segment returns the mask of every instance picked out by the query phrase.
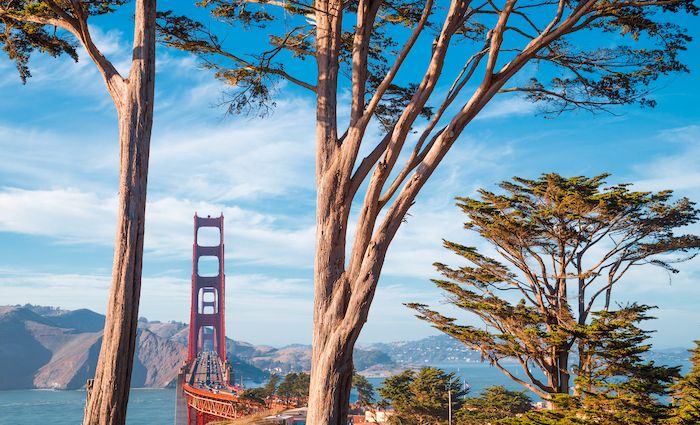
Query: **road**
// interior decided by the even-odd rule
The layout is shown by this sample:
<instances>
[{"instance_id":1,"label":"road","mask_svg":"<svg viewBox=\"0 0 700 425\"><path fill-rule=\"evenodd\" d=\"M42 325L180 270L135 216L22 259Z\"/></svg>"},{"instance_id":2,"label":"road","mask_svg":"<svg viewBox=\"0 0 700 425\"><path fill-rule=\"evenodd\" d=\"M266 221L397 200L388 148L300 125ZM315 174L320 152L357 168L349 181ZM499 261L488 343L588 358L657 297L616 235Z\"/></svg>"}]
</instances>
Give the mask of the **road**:
<instances>
[{"instance_id":1,"label":"road","mask_svg":"<svg viewBox=\"0 0 700 425\"><path fill-rule=\"evenodd\" d=\"M196 360L191 380L191 385L201 389L209 391L215 394L221 392L234 394L225 379L224 366L216 353L210 351L206 351L199 354Z\"/></svg>"}]
</instances>

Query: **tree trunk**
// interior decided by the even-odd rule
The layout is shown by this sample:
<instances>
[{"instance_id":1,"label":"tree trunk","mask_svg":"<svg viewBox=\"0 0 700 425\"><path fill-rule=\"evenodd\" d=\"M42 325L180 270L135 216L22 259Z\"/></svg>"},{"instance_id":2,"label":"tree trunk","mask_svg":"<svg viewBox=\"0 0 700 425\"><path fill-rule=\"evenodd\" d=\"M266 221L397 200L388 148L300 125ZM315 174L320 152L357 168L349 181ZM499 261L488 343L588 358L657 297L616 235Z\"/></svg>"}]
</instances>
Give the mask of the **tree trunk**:
<instances>
[{"instance_id":1,"label":"tree trunk","mask_svg":"<svg viewBox=\"0 0 700 425\"><path fill-rule=\"evenodd\" d=\"M338 241L344 241L343 237L336 239L327 235L344 235L343 226L333 218L335 214L319 214L319 223L327 225L319 227L317 238L316 271L315 275L314 326L309 404L307 423L311 425L346 425L350 391L352 383L353 364L352 357L354 346L366 320L390 241L396 230L393 226L384 233L377 243L370 244L363 262L363 266L355 280L349 281L346 272L338 273L342 268L343 262L337 260L344 258L344 245L339 245ZM328 288L332 288L332 295L326 298L317 296ZM328 267L317 267L322 264Z\"/></svg>"},{"instance_id":2,"label":"tree trunk","mask_svg":"<svg viewBox=\"0 0 700 425\"><path fill-rule=\"evenodd\" d=\"M330 338L325 345L315 344L313 348L312 362L315 366L312 370L310 386L308 420L308 424L346 425L349 406L349 395L351 390L353 370L352 356L354 341L343 341L335 336Z\"/></svg>"},{"instance_id":3,"label":"tree trunk","mask_svg":"<svg viewBox=\"0 0 700 425\"><path fill-rule=\"evenodd\" d=\"M568 394L569 392L570 377L569 366L569 350L562 350L559 354L558 364L559 370L559 377L558 382L559 386L557 392L563 394Z\"/></svg>"},{"instance_id":4,"label":"tree trunk","mask_svg":"<svg viewBox=\"0 0 700 425\"><path fill-rule=\"evenodd\" d=\"M317 226L314 286L314 329L312 345L312 366L310 382L308 424L338 425L346 423L353 369L352 352L355 340L347 331L346 318L346 310L350 297L350 286L344 270L345 232L342 223L344 214L339 210L337 202L338 191L333 190L337 183L335 179L331 180L319 185L317 199Z\"/></svg>"},{"instance_id":5,"label":"tree trunk","mask_svg":"<svg viewBox=\"0 0 700 425\"><path fill-rule=\"evenodd\" d=\"M118 215L112 278L106 314L104 333L94 380L86 400L84 425L121 425L125 423L136 340L142 265L148 162L153 113L155 66L155 0L137 0L136 4L133 61L129 76L118 91L110 89L118 113L120 153L120 167Z\"/></svg>"}]
</instances>

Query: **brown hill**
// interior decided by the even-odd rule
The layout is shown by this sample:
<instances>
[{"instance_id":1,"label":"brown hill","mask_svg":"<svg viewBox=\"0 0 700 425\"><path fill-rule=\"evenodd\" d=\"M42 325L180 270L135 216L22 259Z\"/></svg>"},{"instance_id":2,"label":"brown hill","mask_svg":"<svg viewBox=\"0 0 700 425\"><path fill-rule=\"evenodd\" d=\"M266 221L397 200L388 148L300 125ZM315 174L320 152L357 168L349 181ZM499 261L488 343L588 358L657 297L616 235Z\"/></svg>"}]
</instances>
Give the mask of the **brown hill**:
<instances>
[{"instance_id":1,"label":"brown hill","mask_svg":"<svg viewBox=\"0 0 700 425\"><path fill-rule=\"evenodd\" d=\"M104 316L86 309L71 311L39 306L26 305L22 306L0 306L0 390L34 388L75 389L84 387L87 380L93 376L99 354ZM139 328L132 380L132 387L165 387L173 385L182 362L186 355L188 328L186 324L175 322L151 322L142 317L139 321ZM297 344L279 348L260 346L227 339L227 348L236 380L260 381L273 373L283 374L310 370L311 346ZM359 371L377 364L390 366L394 363L389 356L377 350L355 350L355 365Z\"/></svg>"},{"instance_id":2,"label":"brown hill","mask_svg":"<svg viewBox=\"0 0 700 425\"><path fill-rule=\"evenodd\" d=\"M26 305L22 306L0 306L0 377L0 390L34 388L75 389L84 387L87 380L93 376L99 354L104 316L89 310L79 310L71 311L39 306ZM152 322L140 318L132 381L132 387L165 387L174 384L180 366L186 354L187 328L185 324L173 322L168 323ZM246 369L246 376L266 375L255 367Z\"/></svg>"}]
</instances>

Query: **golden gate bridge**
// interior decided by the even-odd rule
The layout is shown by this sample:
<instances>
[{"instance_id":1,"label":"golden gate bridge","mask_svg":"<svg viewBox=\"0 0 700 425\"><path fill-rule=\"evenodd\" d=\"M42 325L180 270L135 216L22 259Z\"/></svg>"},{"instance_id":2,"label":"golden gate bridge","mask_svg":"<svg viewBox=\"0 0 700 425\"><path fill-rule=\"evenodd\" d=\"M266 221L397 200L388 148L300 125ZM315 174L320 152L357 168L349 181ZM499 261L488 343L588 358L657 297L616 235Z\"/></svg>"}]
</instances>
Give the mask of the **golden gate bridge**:
<instances>
[{"instance_id":1,"label":"golden gate bridge","mask_svg":"<svg viewBox=\"0 0 700 425\"><path fill-rule=\"evenodd\" d=\"M194 231L191 306L188 343L188 354L178 376L177 383L175 425L204 425L210 422L226 420L235 420L246 416L272 414L290 407L275 398L263 404L242 399L243 388L231 384L233 376L231 365L227 360L227 353L224 318L225 275L224 270L224 217L198 217L195 213L194 220ZM200 245L198 238L200 228L218 228L219 241L215 246ZM218 270L216 275L202 275L200 267L203 258L218 260Z\"/></svg>"}]
</instances>

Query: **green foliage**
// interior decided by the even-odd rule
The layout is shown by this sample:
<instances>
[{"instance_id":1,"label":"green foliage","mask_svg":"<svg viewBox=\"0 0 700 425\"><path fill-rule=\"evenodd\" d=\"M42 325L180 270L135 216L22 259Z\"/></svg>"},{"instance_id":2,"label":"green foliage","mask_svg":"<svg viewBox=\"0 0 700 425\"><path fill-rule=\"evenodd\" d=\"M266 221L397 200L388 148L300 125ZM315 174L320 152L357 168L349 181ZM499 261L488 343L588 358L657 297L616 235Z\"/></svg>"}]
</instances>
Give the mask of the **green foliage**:
<instances>
[{"instance_id":1,"label":"green foliage","mask_svg":"<svg viewBox=\"0 0 700 425\"><path fill-rule=\"evenodd\" d=\"M281 397L290 398L294 397L297 398L307 398L309 394L309 386L310 376L305 373L302 372L298 373L288 373L284 378L277 388L277 395Z\"/></svg>"},{"instance_id":2,"label":"green foliage","mask_svg":"<svg viewBox=\"0 0 700 425\"><path fill-rule=\"evenodd\" d=\"M650 350L651 346L648 341L650 331L641 330L637 325L641 322L652 319L647 313L652 307L633 304L615 311L594 313L594 318L588 330L590 336L585 347L586 361L581 369L577 384L583 392L582 413L590 422L614 425L635 424L657 424L668 418L671 407L664 401L667 397L670 385L679 375L679 367L658 366L652 361L644 361L644 355Z\"/></svg>"},{"instance_id":3,"label":"green foliage","mask_svg":"<svg viewBox=\"0 0 700 425\"><path fill-rule=\"evenodd\" d=\"M361 406L366 407L371 406L374 402L374 388L370 382L363 376L359 374L355 371L353 375L352 382L352 386L358 393L358 398L357 403Z\"/></svg>"},{"instance_id":4,"label":"green foliage","mask_svg":"<svg viewBox=\"0 0 700 425\"><path fill-rule=\"evenodd\" d=\"M275 394L276 394L277 390L277 384L278 386L280 379L278 374L272 373L268 381L264 387L264 393L266 397L269 397Z\"/></svg>"},{"instance_id":5,"label":"green foliage","mask_svg":"<svg viewBox=\"0 0 700 425\"><path fill-rule=\"evenodd\" d=\"M264 387L260 387L247 389L242 393L241 398L245 400L251 401L262 404L265 404L267 399L278 393L278 389L277 386L280 380L278 375L273 373ZM303 383L303 378L300 378L296 373L294 376L290 376L287 384L282 389L286 397L293 397L297 393L302 391L300 387Z\"/></svg>"},{"instance_id":6,"label":"green foliage","mask_svg":"<svg viewBox=\"0 0 700 425\"><path fill-rule=\"evenodd\" d=\"M159 13L159 30L162 42L169 46L193 53L200 57L205 68L214 69L216 78L225 82L235 89L225 98L229 113L258 113L265 116L275 105L273 97L278 81L285 78L298 84L300 80L291 77L286 70L293 62L316 58L314 25L308 22L308 17L316 13L313 4L295 1L284 2L282 13L270 13L271 7L260 7L248 1L201 0L197 4L210 12L213 17L237 29L264 28L270 30L267 34L269 49L261 52L243 52L236 46L229 46L206 25L189 17L175 14L169 11ZM389 69L389 60L396 52L397 42L389 33L399 28L412 28L421 17L423 3L416 1L392 0L381 2L368 49L368 66L367 85L370 92L376 89ZM391 127L417 90L417 83L398 84L394 83L389 86L375 113L381 125L387 129ZM355 30L348 30L340 35L337 63L343 75L351 74L352 55ZM357 3L352 2L347 5L349 13L356 13ZM423 107L420 113L426 117L431 115L431 107ZM260 2L278 6L277 2ZM314 89L310 83L305 87ZM286 21L282 27L280 19Z\"/></svg>"},{"instance_id":7,"label":"green foliage","mask_svg":"<svg viewBox=\"0 0 700 425\"><path fill-rule=\"evenodd\" d=\"M596 313L588 330L590 337L585 347L585 362L576 381L580 396L559 395L552 400L554 409L529 412L521 418L505 423L534 424L590 424L613 425L644 425L665 424L671 413L670 405L666 403L670 383L678 377L678 367L657 366L653 361L644 360L644 355L650 350L648 331L642 330L636 325L651 318L646 314L652 307L633 304L615 311Z\"/></svg>"},{"instance_id":8,"label":"green foliage","mask_svg":"<svg viewBox=\"0 0 700 425\"><path fill-rule=\"evenodd\" d=\"M262 387L256 388L247 389L240 395L240 399L250 401L261 404L265 404L266 399L268 396L266 389Z\"/></svg>"},{"instance_id":9,"label":"green foliage","mask_svg":"<svg viewBox=\"0 0 700 425\"><path fill-rule=\"evenodd\" d=\"M649 85L663 75L689 71L679 57L691 40L684 28L663 19L661 12L698 14L693 0L630 3L607 0L596 2L582 14L578 24L561 37L554 37L544 49L533 54L531 59L546 79L536 76L524 85L509 87L506 91L522 92L531 100L539 103L545 112L556 115L572 109L603 110L612 105L637 103L653 107L657 103L649 97ZM237 88L230 96L230 113L274 108L273 94L278 80L285 79L313 90L313 83L302 84L287 71L316 56L316 33L311 22L318 10L310 1L244 1L203 0L196 3L210 12L211 16L235 29L265 28L268 33L267 46L256 50L225 42L207 26L188 17L165 13L160 16L164 43L200 56L204 65L216 71L216 76ZM340 31L332 65L341 76L351 76L356 70L352 69L353 57L357 52L354 42L362 33L369 35L369 42L363 52L367 59L362 71L367 90L361 90L367 102L391 68L399 50L421 20L424 2L412 0L385 0L365 7L364 14L370 17L368 27L354 26L360 2L343 2L338 12L350 25ZM482 44L489 36L494 25L493 15L501 12L498 5L488 2L464 10L460 23L447 41L460 57L468 58L461 73L455 80L454 95L463 88L462 80L472 60L479 56ZM424 88L419 83L425 68L420 67L417 74L407 75L404 83L390 85L373 114L387 131L391 129L407 104ZM512 23L513 34L535 38L557 13L557 2L542 2L515 8L523 22ZM566 35L577 32L597 33L609 37L604 47L590 46ZM429 12L426 27L436 33L443 25L444 13L436 5ZM516 47L500 53L508 61L525 50L515 39L511 44ZM583 4L564 2L562 17L579 11ZM433 108L427 104L420 109L423 116L430 116ZM310 67L305 74L315 71Z\"/></svg>"},{"instance_id":10,"label":"green foliage","mask_svg":"<svg viewBox=\"0 0 700 425\"><path fill-rule=\"evenodd\" d=\"M404 424L446 423L448 416L449 397L448 389L451 393L452 407L454 413L462 407L462 398L467 392L453 373L446 373L440 369L429 367L423 367L418 373L408 369L402 373L386 379L379 392L386 402L390 402L394 409L394 414L390 418L391 423Z\"/></svg>"},{"instance_id":11,"label":"green foliage","mask_svg":"<svg viewBox=\"0 0 700 425\"><path fill-rule=\"evenodd\" d=\"M78 60L76 40L70 32L64 29L70 22L76 23L81 19L87 22L88 17L110 13L128 1L124 0L81 0L74 3L62 1L20 0L2 0L0 4L0 44L10 60L14 62L23 83L32 75L28 65L31 55L35 52L45 53L55 57L66 54L76 61Z\"/></svg>"},{"instance_id":12,"label":"green foliage","mask_svg":"<svg viewBox=\"0 0 700 425\"><path fill-rule=\"evenodd\" d=\"M700 247L700 237L693 235L676 235L677 230L697 221L699 210L686 197L674 200L670 190L656 193L631 191L628 184L605 186L606 174L593 177L563 177L557 174L545 174L535 180L516 177L500 184L504 193L499 194L485 190L479 190L480 199L458 198L458 205L467 217L465 228L475 232L492 245L502 261L482 255L474 248L445 240L444 246L467 261L467 265L455 268L439 263L434 266L446 278L432 281L446 292L450 303L475 315L483 321L484 326L465 326L421 304L409 304L423 320L481 353L486 360L508 373L499 363L503 358L513 358L519 361L527 380L510 377L545 398L557 393L568 393L573 364L569 357L575 344L584 347L591 334L586 331L595 306L610 307L613 287L631 267L647 264L662 267L670 273L678 273L675 263L692 258ZM535 367L549 379L544 383L529 372Z\"/></svg>"},{"instance_id":13,"label":"green foliage","mask_svg":"<svg viewBox=\"0 0 700 425\"><path fill-rule=\"evenodd\" d=\"M692 365L688 374L684 376L672 387L673 407L673 412L672 417L669 423L675 425L688 425L700 423L700 341L695 341L696 347L689 351L692 353L691 358Z\"/></svg>"},{"instance_id":14,"label":"green foliage","mask_svg":"<svg viewBox=\"0 0 700 425\"><path fill-rule=\"evenodd\" d=\"M532 400L524 392L510 391L502 386L494 386L485 389L482 395L472 398L466 398L463 405L456 416L458 424L471 425L493 423L498 420L515 417L532 409Z\"/></svg>"},{"instance_id":15,"label":"green foliage","mask_svg":"<svg viewBox=\"0 0 700 425\"><path fill-rule=\"evenodd\" d=\"M501 420L497 423L501 424L516 425L579 425L594 424L594 422L589 422L585 417L580 414L580 398L562 394L556 394L552 396L553 409L530 410L519 417L513 417Z\"/></svg>"}]
</instances>

